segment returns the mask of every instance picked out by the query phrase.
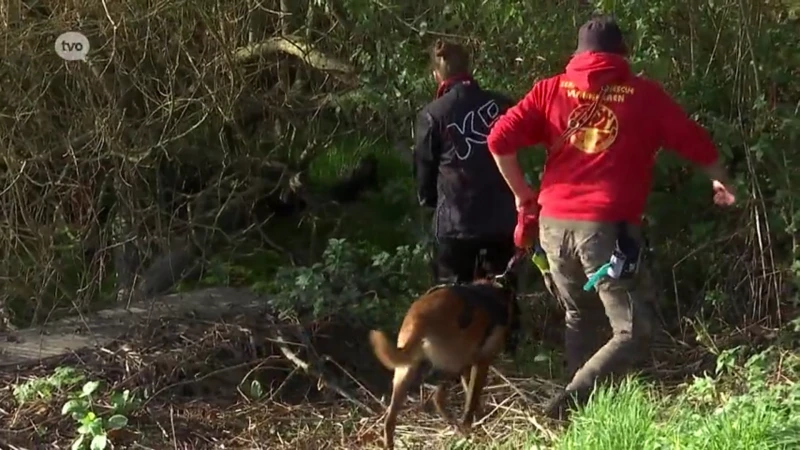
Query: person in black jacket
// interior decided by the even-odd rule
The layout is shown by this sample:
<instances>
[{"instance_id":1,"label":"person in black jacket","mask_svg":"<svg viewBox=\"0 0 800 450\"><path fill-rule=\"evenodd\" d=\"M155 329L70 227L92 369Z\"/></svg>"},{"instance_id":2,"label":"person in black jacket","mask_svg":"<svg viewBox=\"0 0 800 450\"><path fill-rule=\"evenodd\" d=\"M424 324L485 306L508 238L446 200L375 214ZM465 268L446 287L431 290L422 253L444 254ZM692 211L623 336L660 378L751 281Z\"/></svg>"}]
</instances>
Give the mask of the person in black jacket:
<instances>
[{"instance_id":1,"label":"person in black jacket","mask_svg":"<svg viewBox=\"0 0 800 450\"><path fill-rule=\"evenodd\" d=\"M434 230L437 246L433 266L434 276L439 283L467 283L477 276L498 275L504 272L515 251L513 236L516 220L516 209L514 197L498 170L487 147L487 138L490 128L499 116L515 103L501 94L482 89L471 75L469 55L463 46L438 40L432 50L433 75L439 86L434 100L419 112L415 128L414 171L420 205L435 209Z\"/></svg>"}]
</instances>

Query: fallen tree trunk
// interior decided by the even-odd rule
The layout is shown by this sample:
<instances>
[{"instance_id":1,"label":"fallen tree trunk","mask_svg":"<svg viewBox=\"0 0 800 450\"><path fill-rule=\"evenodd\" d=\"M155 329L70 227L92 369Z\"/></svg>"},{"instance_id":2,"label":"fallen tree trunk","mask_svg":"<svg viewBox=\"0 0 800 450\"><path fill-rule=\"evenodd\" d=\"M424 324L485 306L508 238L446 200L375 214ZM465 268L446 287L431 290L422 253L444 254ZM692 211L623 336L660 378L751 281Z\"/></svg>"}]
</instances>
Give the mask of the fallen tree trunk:
<instances>
[{"instance_id":1,"label":"fallen tree trunk","mask_svg":"<svg viewBox=\"0 0 800 450\"><path fill-rule=\"evenodd\" d=\"M321 71L336 72L347 75L352 75L356 73L355 68L349 64L327 55L315 48L300 37L287 35L273 37L262 42L238 48L234 53L234 59L241 63L273 53L283 53L295 56L313 68Z\"/></svg>"}]
</instances>

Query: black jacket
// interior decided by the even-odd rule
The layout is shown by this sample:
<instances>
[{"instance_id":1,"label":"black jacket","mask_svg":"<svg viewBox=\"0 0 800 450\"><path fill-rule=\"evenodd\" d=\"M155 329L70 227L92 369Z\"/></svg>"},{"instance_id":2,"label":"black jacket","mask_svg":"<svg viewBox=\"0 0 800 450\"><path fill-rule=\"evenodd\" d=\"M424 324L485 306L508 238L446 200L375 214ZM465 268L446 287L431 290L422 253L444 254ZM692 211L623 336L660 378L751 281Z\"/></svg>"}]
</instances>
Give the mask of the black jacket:
<instances>
[{"instance_id":1,"label":"black jacket","mask_svg":"<svg viewBox=\"0 0 800 450\"><path fill-rule=\"evenodd\" d=\"M418 115L415 128L414 175L417 185L418 202L422 205L436 209L434 221L434 232L437 237L465 239L507 237L512 235L516 220L516 211L514 197L496 166L487 146L489 130L499 116L513 105L513 101L497 93L481 89L474 80L467 78L456 82L443 89L443 94L424 108Z\"/></svg>"}]
</instances>

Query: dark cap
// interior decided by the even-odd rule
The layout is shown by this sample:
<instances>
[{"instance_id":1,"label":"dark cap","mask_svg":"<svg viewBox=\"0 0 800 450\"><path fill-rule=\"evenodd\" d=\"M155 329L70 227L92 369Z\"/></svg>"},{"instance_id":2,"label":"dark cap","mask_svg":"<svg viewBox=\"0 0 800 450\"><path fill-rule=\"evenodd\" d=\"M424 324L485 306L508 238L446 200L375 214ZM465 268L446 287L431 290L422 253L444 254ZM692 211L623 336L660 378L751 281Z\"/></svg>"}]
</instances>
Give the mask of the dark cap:
<instances>
[{"instance_id":1,"label":"dark cap","mask_svg":"<svg viewBox=\"0 0 800 450\"><path fill-rule=\"evenodd\" d=\"M599 15L594 17L587 22L579 29L578 38L578 45L575 53L579 53L589 51L595 52L612 53L623 55L627 53L627 48L624 42L622 32L613 17L606 15Z\"/></svg>"}]
</instances>

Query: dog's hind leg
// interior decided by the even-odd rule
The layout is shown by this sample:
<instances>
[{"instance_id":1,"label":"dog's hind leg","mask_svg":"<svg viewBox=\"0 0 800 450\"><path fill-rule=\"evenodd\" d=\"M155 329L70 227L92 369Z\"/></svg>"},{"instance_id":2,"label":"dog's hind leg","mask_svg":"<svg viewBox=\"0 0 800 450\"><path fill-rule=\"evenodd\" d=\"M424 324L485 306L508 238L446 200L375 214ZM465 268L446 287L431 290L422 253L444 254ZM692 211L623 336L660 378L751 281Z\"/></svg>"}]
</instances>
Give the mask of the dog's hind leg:
<instances>
[{"instance_id":1,"label":"dog's hind leg","mask_svg":"<svg viewBox=\"0 0 800 450\"><path fill-rule=\"evenodd\" d=\"M401 366L396 368L394 373L392 394L390 403L384 423L384 449L389 450L394 449L394 435L398 414L405 402L408 390L413 380L418 367L416 364L412 366Z\"/></svg>"},{"instance_id":2,"label":"dog's hind leg","mask_svg":"<svg viewBox=\"0 0 800 450\"><path fill-rule=\"evenodd\" d=\"M434 406L438 414L448 423L455 424L454 420L446 411L448 389L451 384L450 380L442 380L437 385L432 398Z\"/></svg>"},{"instance_id":3,"label":"dog's hind leg","mask_svg":"<svg viewBox=\"0 0 800 450\"><path fill-rule=\"evenodd\" d=\"M477 408L480 401L482 392L485 385L488 373L488 364L484 362L476 362L471 369L471 374L469 384L469 388L466 393L466 397L464 415L462 419L462 430L467 433L472 425Z\"/></svg>"},{"instance_id":4,"label":"dog's hind leg","mask_svg":"<svg viewBox=\"0 0 800 450\"><path fill-rule=\"evenodd\" d=\"M465 406L466 404L466 399L470 390L470 380L471 366L462 372L461 377L461 381L464 392L465 398ZM476 417L481 417L484 411L485 406L483 397L479 396L477 405L475 411Z\"/></svg>"},{"instance_id":5,"label":"dog's hind leg","mask_svg":"<svg viewBox=\"0 0 800 450\"><path fill-rule=\"evenodd\" d=\"M482 416L485 411L485 403L481 394L487 380L489 363L502 349L507 331L506 327L496 327L490 334L479 350L474 363L471 368L468 367L462 374L462 383L465 393L465 406L462 427L469 429L474 421L475 416Z\"/></svg>"},{"instance_id":6,"label":"dog's hind leg","mask_svg":"<svg viewBox=\"0 0 800 450\"><path fill-rule=\"evenodd\" d=\"M429 376L430 379L435 379L436 388L432 396L432 400L437 413L447 422L455 426L457 423L446 411L448 389L451 387L457 376L452 373L433 368Z\"/></svg>"}]
</instances>

